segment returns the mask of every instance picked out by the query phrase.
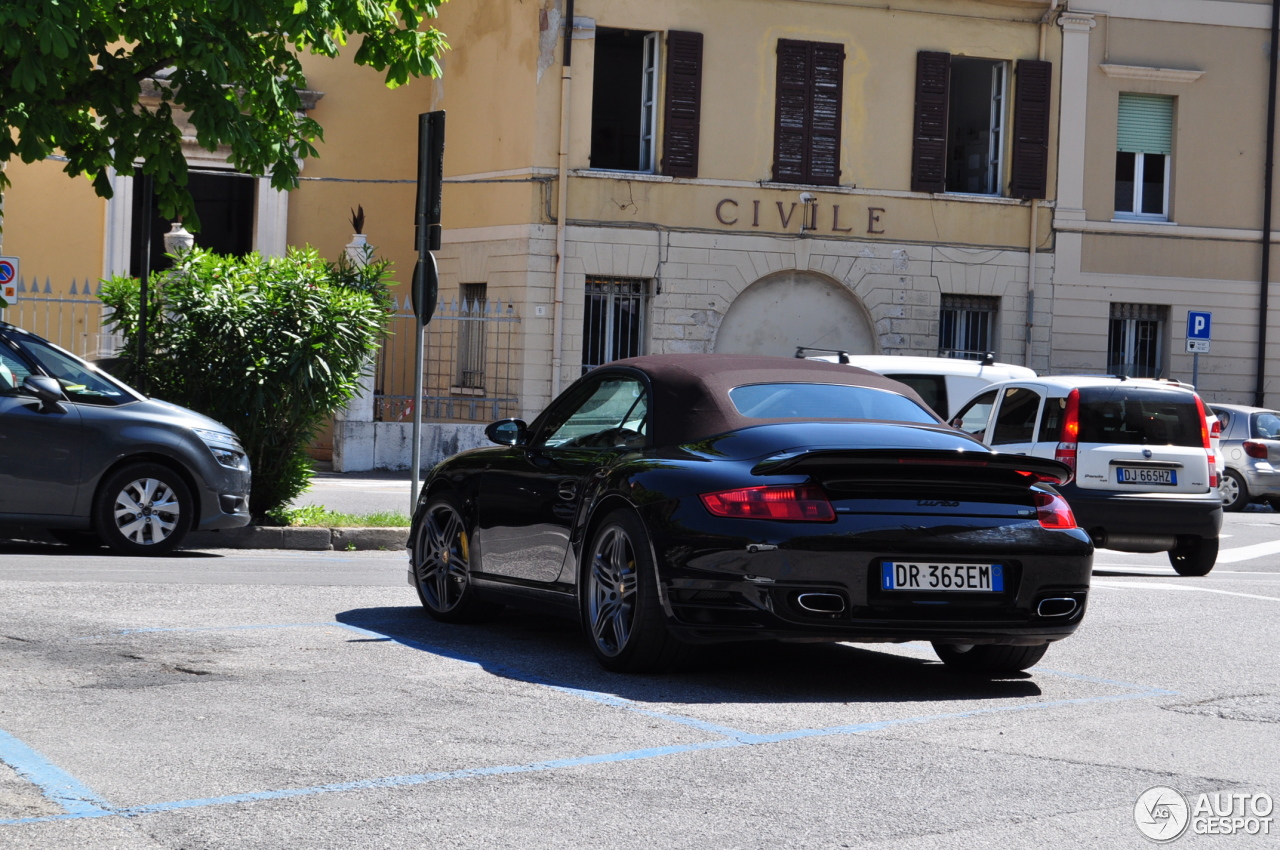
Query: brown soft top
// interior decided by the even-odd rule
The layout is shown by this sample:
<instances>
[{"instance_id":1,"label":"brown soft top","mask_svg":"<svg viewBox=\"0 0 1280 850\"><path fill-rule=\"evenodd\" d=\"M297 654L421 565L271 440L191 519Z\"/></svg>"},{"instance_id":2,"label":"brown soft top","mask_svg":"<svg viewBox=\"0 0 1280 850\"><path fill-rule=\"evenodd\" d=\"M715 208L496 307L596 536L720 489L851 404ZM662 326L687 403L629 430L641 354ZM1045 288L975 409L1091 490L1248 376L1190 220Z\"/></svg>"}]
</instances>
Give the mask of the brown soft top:
<instances>
[{"instance_id":1,"label":"brown soft top","mask_svg":"<svg viewBox=\"0 0 1280 850\"><path fill-rule=\"evenodd\" d=\"M932 416L936 416L918 394L907 385L861 368L836 363L770 356L719 354L666 354L636 357L611 362L602 368L631 367L650 376L654 396L651 409L653 437L657 445L677 445L746 427L774 422L796 422L792 419L767 419L746 417L738 413L729 397L729 390L738 386L773 383L800 383L833 384L873 388L893 392L911 399Z\"/></svg>"}]
</instances>

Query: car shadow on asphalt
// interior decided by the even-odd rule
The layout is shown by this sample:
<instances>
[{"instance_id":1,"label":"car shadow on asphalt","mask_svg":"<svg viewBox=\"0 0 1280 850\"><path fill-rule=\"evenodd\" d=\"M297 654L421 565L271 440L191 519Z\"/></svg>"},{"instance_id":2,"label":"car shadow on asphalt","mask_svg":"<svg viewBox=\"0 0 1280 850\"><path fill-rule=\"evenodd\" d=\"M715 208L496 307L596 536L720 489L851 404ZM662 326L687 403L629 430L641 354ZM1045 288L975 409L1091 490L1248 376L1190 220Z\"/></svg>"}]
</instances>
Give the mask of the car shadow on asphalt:
<instances>
[{"instance_id":1,"label":"car shadow on asphalt","mask_svg":"<svg viewBox=\"0 0 1280 850\"><path fill-rule=\"evenodd\" d=\"M87 556L109 558L138 557L117 553L103 545L82 544L68 545L59 543L25 539L0 539L0 555L27 555L80 557ZM167 559L205 559L226 557L221 554L196 550L177 549L160 557Z\"/></svg>"},{"instance_id":2,"label":"car shadow on asphalt","mask_svg":"<svg viewBox=\"0 0 1280 850\"><path fill-rule=\"evenodd\" d=\"M752 643L736 643L699 648L695 660L679 673L652 675L615 674L601 669L592 656L580 628L569 620L508 609L497 619L486 624L456 625L437 623L416 606L349 609L336 615L338 622L381 635L411 648L475 664L494 675L516 680L598 692L636 701L699 704L717 703L906 702L1002 700L1041 697L1042 691L1027 673L995 679L961 675L945 667L926 649L916 657L877 651L875 645Z\"/></svg>"}]
</instances>

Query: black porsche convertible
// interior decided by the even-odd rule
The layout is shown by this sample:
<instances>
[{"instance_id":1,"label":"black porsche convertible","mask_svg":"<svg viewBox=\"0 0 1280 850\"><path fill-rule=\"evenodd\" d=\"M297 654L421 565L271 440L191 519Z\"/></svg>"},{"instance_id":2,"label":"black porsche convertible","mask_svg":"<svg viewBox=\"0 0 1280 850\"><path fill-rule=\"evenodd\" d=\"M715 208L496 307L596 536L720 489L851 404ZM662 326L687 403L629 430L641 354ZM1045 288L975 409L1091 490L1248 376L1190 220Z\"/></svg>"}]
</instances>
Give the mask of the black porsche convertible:
<instances>
[{"instance_id":1,"label":"black porsche convertible","mask_svg":"<svg viewBox=\"0 0 1280 850\"><path fill-rule=\"evenodd\" d=\"M782 358L717 355L658 355L616 361L581 377L532 422L505 419L487 426L494 447L463 452L435 466L423 484L409 539L411 581L429 615L444 622L475 621L496 615L505 604L553 609L579 618L598 661L610 670L633 672L665 670L680 663L692 643L745 640L893 642L930 640L942 661L960 669L995 675L1026 669L1040 659L1049 643L1075 631L1086 608L1093 549L1053 485L1069 479L1069 468L1053 460L999 453L942 422L908 386L848 365Z\"/></svg>"}]
</instances>

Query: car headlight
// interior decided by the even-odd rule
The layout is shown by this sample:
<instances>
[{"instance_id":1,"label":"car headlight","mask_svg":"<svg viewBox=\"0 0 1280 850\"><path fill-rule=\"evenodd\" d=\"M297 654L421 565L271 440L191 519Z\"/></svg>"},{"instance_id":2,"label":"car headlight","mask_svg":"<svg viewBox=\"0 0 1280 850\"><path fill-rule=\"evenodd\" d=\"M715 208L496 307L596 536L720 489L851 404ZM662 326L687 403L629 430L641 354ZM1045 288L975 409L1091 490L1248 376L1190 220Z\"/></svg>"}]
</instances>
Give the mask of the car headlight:
<instances>
[{"instance_id":1,"label":"car headlight","mask_svg":"<svg viewBox=\"0 0 1280 850\"><path fill-rule=\"evenodd\" d=\"M217 462L225 467L244 471L248 470L247 456L236 438L233 434L200 429L192 429L209 449Z\"/></svg>"}]
</instances>

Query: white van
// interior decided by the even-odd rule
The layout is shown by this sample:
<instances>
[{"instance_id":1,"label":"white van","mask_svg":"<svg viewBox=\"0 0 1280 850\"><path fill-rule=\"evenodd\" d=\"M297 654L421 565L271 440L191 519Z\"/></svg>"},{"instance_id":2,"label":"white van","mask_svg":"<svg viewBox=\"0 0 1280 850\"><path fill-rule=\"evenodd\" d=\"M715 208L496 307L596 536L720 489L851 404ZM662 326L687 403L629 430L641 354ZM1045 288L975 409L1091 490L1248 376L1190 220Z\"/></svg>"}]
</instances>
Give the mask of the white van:
<instances>
[{"instance_id":1,"label":"white van","mask_svg":"<svg viewBox=\"0 0 1280 850\"><path fill-rule=\"evenodd\" d=\"M1068 500L1079 526L1089 532L1098 547L1135 552L1167 551L1173 568L1181 575L1207 575L1216 561L1222 515L1213 445L1205 405L1193 391L1171 382L1098 376L1054 376L1008 381L982 390L953 416L950 423L1001 452L1058 459L1072 467L1075 479L1056 488Z\"/></svg>"},{"instance_id":2,"label":"white van","mask_svg":"<svg viewBox=\"0 0 1280 850\"><path fill-rule=\"evenodd\" d=\"M916 391L930 407L944 419L949 420L960 405L990 384L1013 379L1036 378L1035 370L1022 366L995 362L992 353L980 361L926 356L882 355L850 355L845 352L836 351L816 356L808 352L825 352L830 350L811 348L798 348L796 356L851 365L883 375L906 384Z\"/></svg>"}]
</instances>

